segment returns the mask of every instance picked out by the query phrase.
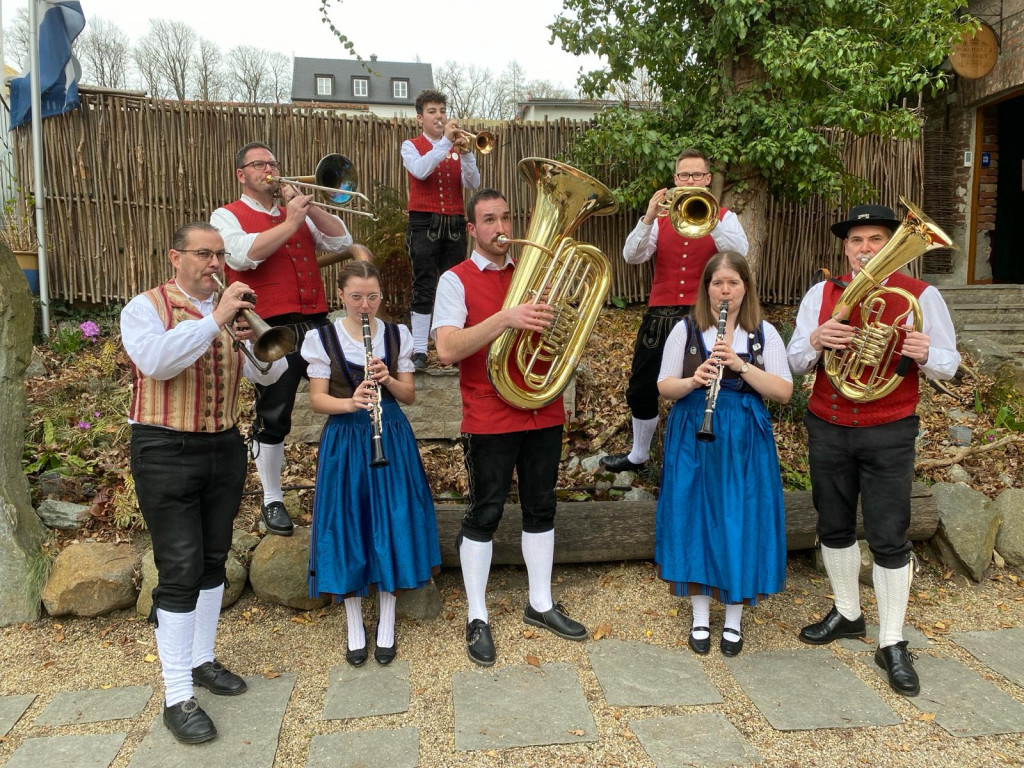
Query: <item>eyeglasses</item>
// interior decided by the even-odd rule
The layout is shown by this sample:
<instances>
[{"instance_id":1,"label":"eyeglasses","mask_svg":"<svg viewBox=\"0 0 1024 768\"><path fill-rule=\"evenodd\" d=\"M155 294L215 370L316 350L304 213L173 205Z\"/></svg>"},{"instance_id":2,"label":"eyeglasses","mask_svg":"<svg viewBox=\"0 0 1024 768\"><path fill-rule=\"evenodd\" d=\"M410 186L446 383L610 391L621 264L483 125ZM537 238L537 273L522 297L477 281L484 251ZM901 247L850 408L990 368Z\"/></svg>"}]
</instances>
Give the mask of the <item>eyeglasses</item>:
<instances>
[{"instance_id":1,"label":"eyeglasses","mask_svg":"<svg viewBox=\"0 0 1024 768\"><path fill-rule=\"evenodd\" d=\"M683 173L677 172L675 174L675 178L685 181L696 181L710 174L709 172Z\"/></svg>"},{"instance_id":2,"label":"eyeglasses","mask_svg":"<svg viewBox=\"0 0 1024 768\"><path fill-rule=\"evenodd\" d=\"M175 249L182 253L193 253L201 260L208 261L215 256L222 261L231 255L230 253L223 250L214 251L207 249Z\"/></svg>"},{"instance_id":3,"label":"eyeglasses","mask_svg":"<svg viewBox=\"0 0 1024 768\"><path fill-rule=\"evenodd\" d=\"M280 164L276 161L272 161L256 160L242 165L241 168L251 167L258 172L261 172L265 170L269 167L273 170L277 170Z\"/></svg>"},{"instance_id":4,"label":"eyeglasses","mask_svg":"<svg viewBox=\"0 0 1024 768\"><path fill-rule=\"evenodd\" d=\"M365 298L370 304L378 302L382 299L382 294L374 293L364 295L360 293L351 293L347 298L355 303L361 303Z\"/></svg>"}]
</instances>

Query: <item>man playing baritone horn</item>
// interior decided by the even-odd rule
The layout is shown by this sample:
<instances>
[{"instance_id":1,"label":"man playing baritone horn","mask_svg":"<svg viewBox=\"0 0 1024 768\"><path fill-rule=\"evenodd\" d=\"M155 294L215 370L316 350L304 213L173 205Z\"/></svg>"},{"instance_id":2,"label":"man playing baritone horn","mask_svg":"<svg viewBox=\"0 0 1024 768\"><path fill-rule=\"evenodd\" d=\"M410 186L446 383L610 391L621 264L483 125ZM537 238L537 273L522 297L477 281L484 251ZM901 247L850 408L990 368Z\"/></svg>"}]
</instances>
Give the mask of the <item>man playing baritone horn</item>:
<instances>
[{"instance_id":1,"label":"man playing baritone horn","mask_svg":"<svg viewBox=\"0 0 1024 768\"><path fill-rule=\"evenodd\" d=\"M226 256L222 239L212 225L200 221L182 227L174 234L169 256L176 273L172 280L132 299L121 312L121 338L131 362L131 468L141 512L151 535L158 577L150 619L156 623L156 640L165 687L164 723L178 741L196 744L216 737L216 727L193 697L193 686L201 686L220 696L245 693L246 683L215 660L214 644L225 584L225 565L246 476L247 453L235 422L241 375L264 385L274 382L288 366L283 359L276 361L264 375L233 345L228 328L240 310L251 309L249 285L234 283L215 301L216 281Z\"/></svg>"},{"instance_id":2,"label":"man playing baritone horn","mask_svg":"<svg viewBox=\"0 0 1024 768\"><path fill-rule=\"evenodd\" d=\"M851 207L848 218L832 226L832 232L840 237L853 274L814 285L800 303L795 330L787 349L790 368L799 375L818 369L804 422L807 429L813 503L818 513L817 529L824 563L835 598L827 617L802 629L798 637L808 644L826 644L838 638L866 636L859 595L860 554L856 539L857 500L860 496L866 537L874 559L873 576L880 626L875 662L887 671L889 684L895 692L912 697L920 692L919 680L902 633L912 576L908 535L918 421L918 369L936 380L950 379L960 363L953 325L943 298L933 286L896 272L889 276L884 287L904 289L916 298L921 308L922 331L906 333L900 353L913 361L903 381L887 396L868 402L850 400L835 388L819 363L825 349L845 351L864 321L855 307L847 325L831 317L846 284L885 246L900 223L892 209L875 204ZM892 325L908 303L891 293L879 322ZM895 355L884 374L892 376L900 355Z\"/></svg>"}]
</instances>

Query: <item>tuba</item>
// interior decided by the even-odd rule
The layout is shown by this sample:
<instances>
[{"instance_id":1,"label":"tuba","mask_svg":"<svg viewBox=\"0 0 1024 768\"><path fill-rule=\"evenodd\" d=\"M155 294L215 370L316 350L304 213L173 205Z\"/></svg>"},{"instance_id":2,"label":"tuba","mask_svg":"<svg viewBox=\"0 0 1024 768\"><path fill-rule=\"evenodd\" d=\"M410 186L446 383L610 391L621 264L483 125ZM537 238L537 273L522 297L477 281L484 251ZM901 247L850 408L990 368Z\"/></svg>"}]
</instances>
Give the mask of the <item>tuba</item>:
<instances>
[{"instance_id":1,"label":"tuba","mask_svg":"<svg viewBox=\"0 0 1024 768\"><path fill-rule=\"evenodd\" d=\"M499 396L510 405L524 409L540 408L554 401L562 391L575 371L585 345L609 292L612 273L607 257L594 246L576 241L569 236L589 216L613 214L619 207L608 187L590 176L565 164L544 158L526 158L518 163L521 174L536 187L536 201L525 238L507 241L524 245L503 305L503 310L529 301L548 303L554 307L554 317L550 326L541 333L508 328L491 344L487 357L487 374Z\"/></svg>"},{"instance_id":2,"label":"tuba","mask_svg":"<svg viewBox=\"0 0 1024 768\"><path fill-rule=\"evenodd\" d=\"M824 355L825 372L834 388L847 399L856 402L870 402L886 396L898 386L909 369L910 359L902 356L891 375L892 363L902 345L903 335L900 328L909 316L913 315L913 330L920 331L922 327L921 309L913 294L898 288L888 288L882 284L892 274L928 251L940 248L959 249L952 239L915 205L900 196L900 202L909 210L904 220L885 246L864 265L843 291L832 314L833 318L846 323L853 311L859 310L862 324L845 350L826 349ZM891 325L881 322L888 301L897 297L906 307Z\"/></svg>"}]
</instances>

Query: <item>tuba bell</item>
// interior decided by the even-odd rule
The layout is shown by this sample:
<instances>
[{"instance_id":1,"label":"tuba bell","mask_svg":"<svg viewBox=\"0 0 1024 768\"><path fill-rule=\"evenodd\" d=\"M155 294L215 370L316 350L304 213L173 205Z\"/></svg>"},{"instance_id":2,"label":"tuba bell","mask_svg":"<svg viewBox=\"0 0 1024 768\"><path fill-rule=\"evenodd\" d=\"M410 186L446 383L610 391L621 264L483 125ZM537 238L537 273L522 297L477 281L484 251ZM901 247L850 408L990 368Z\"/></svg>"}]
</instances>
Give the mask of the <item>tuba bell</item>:
<instances>
[{"instance_id":1,"label":"tuba bell","mask_svg":"<svg viewBox=\"0 0 1024 768\"><path fill-rule=\"evenodd\" d=\"M847 399L856 402L870 402L886 396L897 387L909 369L910 359L901 357L896 363L905 333L900 328L912 316L913 330L920 331L922 327L921 311L917 298L901 288L889 288L882 284L894 273L928 251L940 248L959 249L952 239L915 205L900 196L900 201L908 210L906 217L888 242L857 273L843 291L832 314L834 318L846 324L854 311L860 312L861 326L845 350L826 349L823 356L825 372L834 388ZM897 300L905 306L892 323L881 322L888 301Z\"/></svg>"},{"instance_id":2,"label":"tuba bell","mask_svg":"<svg viewBox=\"0 0 1024 768\"><path fill-rule=\"evenodd\" d=\"M542 301L553 306L555 311L552 323L543 333L508 328L491 344L487 357L487 374L499 396L510 405L524 409L542 408L556 399L569 382L610 289L611 270L607 257L594 246L574 240L569 236L590 216L612 214L618 209L618 204L607 187L587 174L563 163L544 158L526 158L518 163L520 173L536 187L536 199L525 239L507 241L523 245L504 303L503 310L529 301Z\"/></svg>"}]
</instances>

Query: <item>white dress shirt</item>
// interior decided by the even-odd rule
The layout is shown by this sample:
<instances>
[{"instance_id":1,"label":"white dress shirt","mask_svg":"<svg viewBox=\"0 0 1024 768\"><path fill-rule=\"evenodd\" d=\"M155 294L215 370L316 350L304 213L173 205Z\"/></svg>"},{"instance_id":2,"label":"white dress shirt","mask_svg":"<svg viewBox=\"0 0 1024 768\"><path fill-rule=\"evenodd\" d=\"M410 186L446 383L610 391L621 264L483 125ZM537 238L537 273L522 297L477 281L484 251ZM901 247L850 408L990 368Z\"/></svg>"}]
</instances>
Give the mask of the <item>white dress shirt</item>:
<instances>
[{"instance_id":1,"label":"white dress shirt","mask_svg":"<svg viewBox=\"0 0 1024 768\"><path fill-rule=\"evenodd\" d=\"M676 324L666 340L658 382L670 378L678 378L682 376L687 337L686 322L682 321ZM792 376L786 358L786 348L780 335L772 324L764 321L764 371L792 382ZM734 332L732 343L733 350L738 353L747 353L749 344L748 333L738 327ZM711 350L714 346L717 335L717 325L702 332L705 348Z\"/></svg>"},{"instance_id":2,"label":"white dress shirt","mask_svg":"<svg viewBox=\"0 0 1024 768\"><path fill-rule=\"evenodd\" d=\"M418 179L425 180L438 166L452 150L453 143L444 135L436 141L427 136L428 140L433 144L433 148L425 154L421 155L412 140L405 140L401 147L401 154L404 165L408 172ZM471 152L460 155L461 176L462 186L470 190L476 190L480 183L480 174L478 169L475 155Z\"/></svg>"},{"instance_id":3,"label":"white dress shirt","mask_svg":"<svg viewBox=\"0 0 1024 768\"><path fill-rule=\"evenodd\" d=\"M301 347L301 355L308 363L307 375L311 379L331 379L331 359L321 341L318 328L307 332ZM365 347L362 338L354 339L343 326L343 317L333 321L346 360L353 364L365 360ZM399 358L397 362L397 373L411 373L416 371L411 359L413 347L411 331L404 325L398 323L399 337ZM372 336L373 355L383 360L385 355L385 324L378 320L375 331Z\"/></svg>"},{"instance_id":4,"label":"white dress shirt","mask_svg":"<svg viewBox=\"0 0 1024 768\"><path fill-rule=\"evenodd\" d=\"M436 340L436 330L441 327L450 326L460 329L464 328L468 314L465 291L465 287L457 276L450 269L441 275L437 288L431 330L431 334ZM469 260L482 271L489 270L503 270L515 264L508 253L504 262L500 267L487 258L474 250Z\"/></svg>"}]
</instances>

